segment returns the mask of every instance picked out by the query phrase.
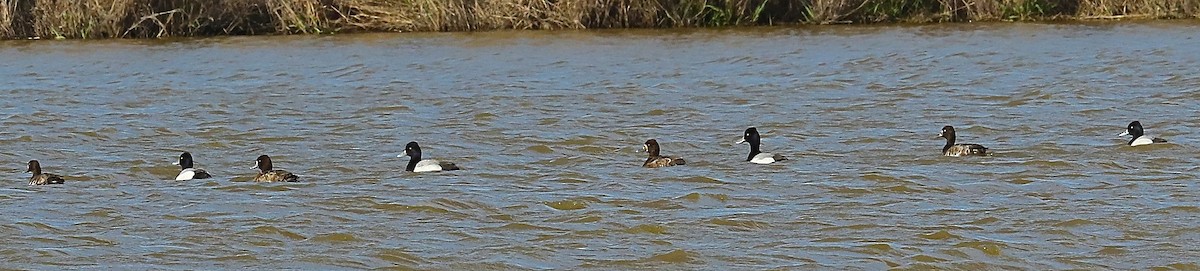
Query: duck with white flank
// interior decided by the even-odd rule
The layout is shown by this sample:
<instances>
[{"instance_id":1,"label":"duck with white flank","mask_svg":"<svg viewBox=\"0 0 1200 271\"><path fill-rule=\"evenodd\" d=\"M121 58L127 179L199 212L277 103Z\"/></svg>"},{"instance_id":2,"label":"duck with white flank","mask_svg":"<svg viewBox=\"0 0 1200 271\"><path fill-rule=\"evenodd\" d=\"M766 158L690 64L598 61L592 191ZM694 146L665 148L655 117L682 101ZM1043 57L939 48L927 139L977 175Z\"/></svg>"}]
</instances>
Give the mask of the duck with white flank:
<instances>
[{"instance_id":1,"label":"duck with white flank","mask_svg":"<svg viewBox=\"0 0 1200 271\"><path fill-rule=\"evenodd\" d=\"M416 141L407 143L405 150L405 153L397 156L398 157L409 156L410 160L405 169L405 171L414 172L432 172L453 170L457 170L461 169L453 163L429 159L422 159L421 148Z\"/></svg>"},{"instance_id":2,"label":"duck with white flank","mask_svg":"<svg viewBox=\"0 0 1200 271\"><path fill-rule=\"evenodd\" d=\"M770 164L779 161L787 160L787 158L779 154L766 153L760 151L760 143L761 139L756 127L751 127L746 129L742 139L736 142L736 144L749 143L750 145L750 151L746 161L757 164Z\"/></svg>"}]
</instances>

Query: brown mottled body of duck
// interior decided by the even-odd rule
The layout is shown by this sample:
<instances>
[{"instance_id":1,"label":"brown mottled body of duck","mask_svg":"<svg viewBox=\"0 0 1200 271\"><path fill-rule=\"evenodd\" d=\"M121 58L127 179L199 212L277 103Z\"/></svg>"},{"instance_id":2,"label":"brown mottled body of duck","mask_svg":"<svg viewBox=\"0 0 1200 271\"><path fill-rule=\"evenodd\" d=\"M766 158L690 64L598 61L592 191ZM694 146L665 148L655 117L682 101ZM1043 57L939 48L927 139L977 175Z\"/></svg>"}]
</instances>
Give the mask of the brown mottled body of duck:
<instances>
[{"instance_id":1,"label":"brown mottled body of duck","mask_svg":"<svg viewBox=\"0 0 1200 271\"><path fill-rule=\"evenodd\" d=\"M256 177L254 178L255 182L297 182L299 177L285 170L274 170L270 157L266 155L260 155L257 159L255 169L259 169L260 171Z\"/></svg>"},{"instance_id":2,"label":"brown mottled body of duck","mask_svg":"<svg viewBox=\"0 0 1200 271\"><path fill-rule=\"evenodd\" d=\"M61 176L47 173L43 173L40 164L37 160L30 160L28 163L28 168L26 172L33 173L32 177L29 180L29 185L63 184L64 180Z\"/></svg>"},{"instance_id":3,"label":"brown mottled body of duck","mask_svg":"<svg viewBox=\"0 0 1200 271\"><path fill-rule=\"evenodd\" d=\"M951 126L945 126L939 135L939 137L945 138L947 142L942 150L942 155L955 157L962 156L986 156L989 149L979 144L955 144L956 138L956 134L954 128Z\"/></svg>"},{"instance_id":4,"label":"brown mottled body of duck","mask_svg":"<svg viewBox=\"0 0 1200 271\"><path fill-rule=\"evenodd\" d=\"M649 139L644 144L644 149L648 154L647 160L643 163L643 167L650 168L657 168L679 165L683 165L687 162L684 159L660 155L660 147L658 142L654 139Z\"/></svg>"}]
</instances>

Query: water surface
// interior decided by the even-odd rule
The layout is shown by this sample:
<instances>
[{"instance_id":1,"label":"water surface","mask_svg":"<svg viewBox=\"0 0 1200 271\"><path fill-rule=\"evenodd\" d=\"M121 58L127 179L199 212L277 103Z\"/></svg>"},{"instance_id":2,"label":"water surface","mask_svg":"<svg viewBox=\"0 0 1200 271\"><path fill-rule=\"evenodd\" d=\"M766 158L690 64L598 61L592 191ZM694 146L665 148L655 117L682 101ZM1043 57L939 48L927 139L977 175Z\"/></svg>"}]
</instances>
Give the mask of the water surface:
<instances>
[{"instance_id":1,"label":"water surface","mask_svg":"<svg viewBox=\"0 0 1200 271\"><path fill-rule=\"evenodd\" d=\"M0 179L5 180L0 196L1 267L25 269L515 269L644 269L648 270L881 269L1200 269L1196 141L1200 140L1200 25L1170 22L1101 24L951 24L947 25L404 34L217 38L159 41L0 41L0 94ZM427 157L454 161L466 170L431 174L402 173L407 158L396 158L408 141L420 141ZM788 155L792 160L767 166L745 163L747 146L732 144L749 125L763 132L764 150ZM954 124L961 142L987 144L994 157L941 158L939 129ZM302 183L253 184L253 158L269 153L277 167L301 175ZM687 166L643 170L641 143L652 137L661 142L664 154L687 158ZM1132 120L1141 120L1149 132L1169 139L1171 144L1133 148L1116 136ZM170 164L185 149L216 178L183 182L171 181L179 169ZM29 187L24 170L29 159L39 159L47 172L69 176L66 185Z\"/></svg>"}]
</instances>

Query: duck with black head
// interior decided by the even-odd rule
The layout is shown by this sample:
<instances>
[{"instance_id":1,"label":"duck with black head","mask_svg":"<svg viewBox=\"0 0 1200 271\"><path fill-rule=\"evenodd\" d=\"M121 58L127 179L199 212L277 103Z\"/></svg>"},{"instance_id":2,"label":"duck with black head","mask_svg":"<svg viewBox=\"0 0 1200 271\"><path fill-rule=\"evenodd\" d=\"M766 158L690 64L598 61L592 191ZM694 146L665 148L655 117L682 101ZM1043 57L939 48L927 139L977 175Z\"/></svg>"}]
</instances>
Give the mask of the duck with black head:
<instances>
[{"instance_id":1,"label":"duck with black head","mask_svg":"<svg viewBox=\"0 0 1200 271\"><path fill-rule=\"evenodd\" d=\"M47 173L43 173L40 164L37 160L30 160L28 163L28 168L26 172L33 174L29 181L29 185L63 184L64 180L61 176L53 174Z\"/></svg>"},{"instance_id":2,"label":"duck with black head","mask_svg":"<svg viewBox=\"0 0 1200 271\"><path fill-rule=\"evenodd\" d=\"M268 155L260 155L256 160L256 165L251 169L258 169L260 171L254 179L255 182L297 182L299 177L285 170L277 170L273 169L272 161Z\"/></svg>"},{"instance_id":3,"label":"duck with black head","mask_svg":"<svg viewBox=\"0 0 1200 271\"><path fill-rule=\"evenodd\" d=\"M939 135L939 137L946 138L946 143L941 151L944 156L960 157L958 156L986 156L989 149L979 144L955 144L956 140L956 136L955 129L951 126L944 126Z\"/></svg>"},{"instance_id":4,"label":"duck with black head","mask_svg":"<svg viewBox=\"0 0 1200 271\"><path fill-rule=\"evenodd\" d=\"M643 163L643 167L650 168L658 168L679 165L683 165L686 163L684 159L680 158L665 156L660 155L660 147L656 139L649 139L644 144L644 149L648 154L647 160Z\"/></svg>"},{"instance_id":5,"label":"duck with black head","mask_svg":"<svg viewBox=\"0 0 1200 271\"><path fill-rule=\"evenodd\" d=\"M735 144L749 143L750 147L750 151L746 161L757 164L770 164L779 161L787 160L787 158L782 155L763 152L760 150L761 136L755 127L751 127L746 129L743 135L743 138L736 142Z\"/></svg>"},{"instance_id":6,"label":"duck with black head","mask_svg":"<svg viewBox=\"0 0 1200 271\"><path fill-rule=\"evenodd\" d=\"M1120 137L1131 135L1132 137L1127 144L1130 146L1136 146L1153 144L1158 143L1166 143L1168 140L1145 134L1142 124L1138 121L1134 121L1129 124L1124 132L1118 135Z\"/></svg>"},{"instance_id":7,"label":"duck with black head","mask_svg":"<svg viewBox=\"0 0 1200 271\"><path fill-rule=\"evenodd\" d=\"M404 154L398 155L396 157L402 157L406 156L410 157L410 161L406 166L405 171L412 172L431 172L455 170L461 169L452 162L446 162L430 159L423 159L421 148L416 141L407 143Z\"/></svg>"},{"instance_id":8,"label":"duck with black head","mask_svg":"<svg viewBox=\"0 0 1200 271\"><path fill-rule=\"evenodd\" d=\"M188 152L183 152L179 157L178 161L172 164L179 165L182 169L175 179L176 180L181 180L204 179L211 178L211 175L202 169L194 168L192 155Z\"/></svg>"}]
</instances>

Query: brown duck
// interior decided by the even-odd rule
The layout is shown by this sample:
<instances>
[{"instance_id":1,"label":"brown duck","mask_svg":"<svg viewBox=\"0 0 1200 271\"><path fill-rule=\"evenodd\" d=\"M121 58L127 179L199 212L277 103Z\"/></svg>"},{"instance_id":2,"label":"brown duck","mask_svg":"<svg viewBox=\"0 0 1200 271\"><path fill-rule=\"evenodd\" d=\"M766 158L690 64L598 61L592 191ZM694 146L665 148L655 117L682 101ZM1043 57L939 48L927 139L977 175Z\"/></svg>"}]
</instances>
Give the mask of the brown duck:
<instances>
[{"instance_id":1,"label":"brown duck","mask_svg":"<svg viewBox=\"0 0 1200 271\"><path fill-rule=\"evenodd\" d=\"M679 165L683 165L686 163L684 159L665 156L660 156L660 147L658 143L655 139L648 139L644 145L644 149L648 154L648 159L644 162L643 167L650 168L658 168Z\"/></svg>"},{"instance_id":2,"label":"brown duck","mask_svg":"<svg viewBox=\"0 0 1200 271\"><path fill-rule=\"evenodd\" d=\"M955 129L951 126L945 126L939 135L939 137L945 138L947 142L942 150L942 154L946 156L952 156L956 157L961 156L986 156L988 148L978 144L955 144L956 138Z\"/></svg>"},{"instance_id":3,"label":"brown duck","mask_svg":"<svg viewBox=\"0 0 1200 271\"><path fill-rule=\"evenodd\" d=\"M261 155L256 160L256 165L252 168L261 170L255 178L254 177L255 182L297 182L299 177L285 170L273 170L272 162L269 156L265 155Z\"/></svg>"},{"instance_id":4,"label":"brown duck","mask_svg":"<svg viewBox=\"0 0 1200 271\"><path fill-rule=\"evenodd\" d=\"M33 175L29 180L29 185L63 184L64 180L61 176L47 173L43 173L40 164L37 160L30 160L28 163L28 167L27 172L33 173Z\"/></svg>"}]
</instances>

